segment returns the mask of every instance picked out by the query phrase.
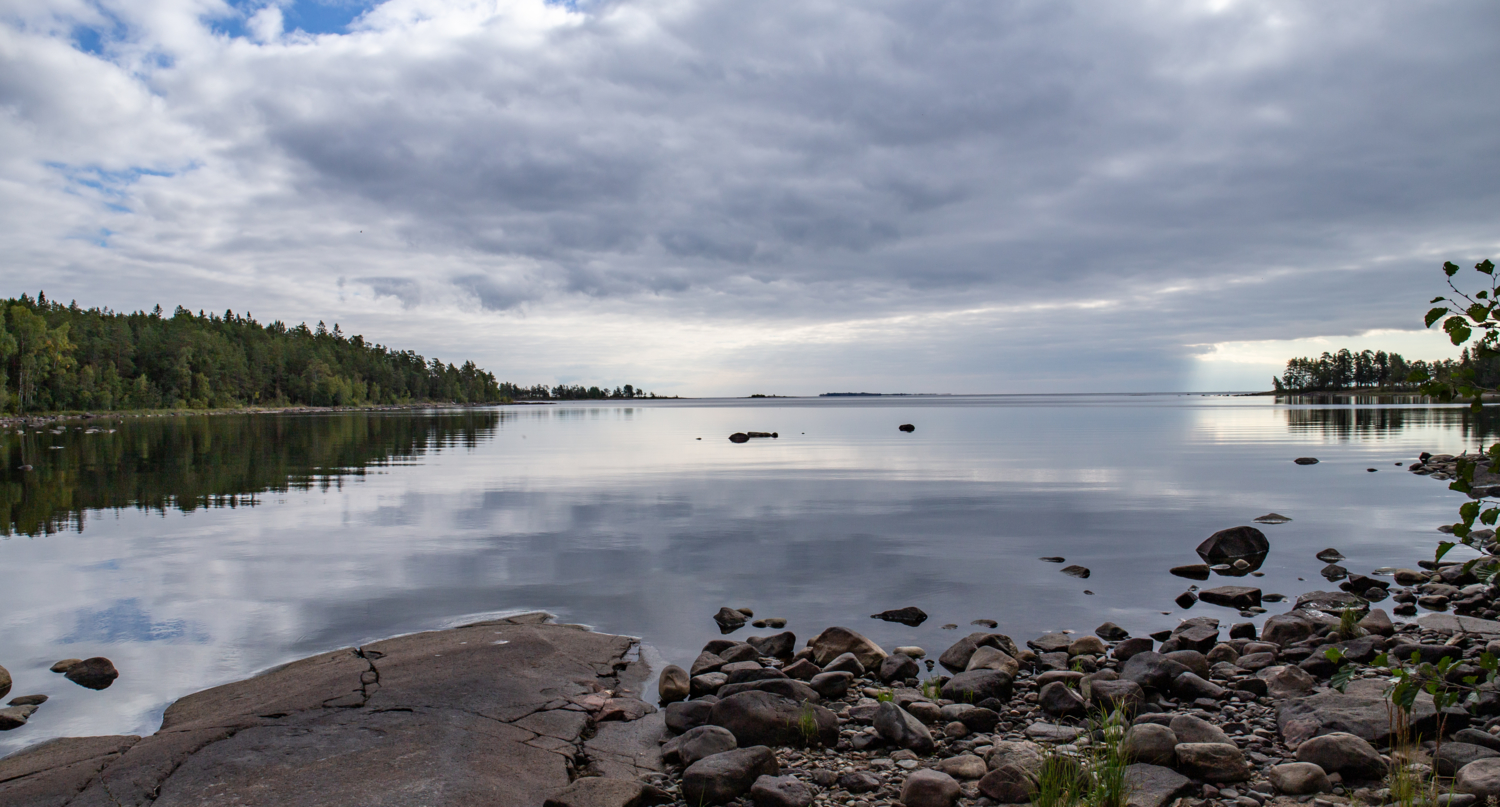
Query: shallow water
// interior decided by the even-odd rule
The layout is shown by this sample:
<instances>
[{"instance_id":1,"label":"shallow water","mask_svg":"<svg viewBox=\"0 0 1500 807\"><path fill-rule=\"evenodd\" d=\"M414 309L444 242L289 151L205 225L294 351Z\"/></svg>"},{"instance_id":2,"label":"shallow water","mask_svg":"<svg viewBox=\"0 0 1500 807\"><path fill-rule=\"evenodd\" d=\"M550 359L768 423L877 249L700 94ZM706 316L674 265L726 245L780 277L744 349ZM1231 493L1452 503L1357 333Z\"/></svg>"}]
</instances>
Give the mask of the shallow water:
<instances>
[{"instance_id":1,"label":"shallow water","mask_svg":"<svg viewBox=\"0 0 1500 807\"><path fill-rule=\"evenodd\" d=\"M1315 551L1337 546L1355 572L1430 558L1438 524L1453 521L1462 496L1400 467L1422 450L1458 452L1493 432L1494 417L1451 408L1278 404L1270 398L1163 396L1036 396L579 403L472 410L125 419L1 436L0 661L17 680L11 696L40 692L53 696L25 727L0 735L0 753L59 735L151 732L173 698L305 655L388 635L460 623L476 615L540 609L608 631L641 636L669 660L685 664L718 631L710 617L723 604L786 618L800 638L831 624L848 625L885 644L918 644L938 652L986 617L1020 640L1055 628L1088 631L1109 619L1138 634L1169 627L1189 612L1240 622L1237 612L1201 603L1186 613L1171 601L1194 582L1169 576L1167 567L1198 561L1193 550L1208 534L1274 510L1295 520L1263 528L1273 547L1254 585L1289 595L1330 586L1319 577ZM59 657L113 658L123 676L103 693L85 690L46 670ZM931 615L919 628L875 621L868 614L911 604ZM1089 579L1069 578L1039 556L1061 556L1092 569ZM781 435L736 446L725 436L750 429ZM1309 454L1323 462L1299 467L1290 460Z\"/></svg>"}]
</instances>

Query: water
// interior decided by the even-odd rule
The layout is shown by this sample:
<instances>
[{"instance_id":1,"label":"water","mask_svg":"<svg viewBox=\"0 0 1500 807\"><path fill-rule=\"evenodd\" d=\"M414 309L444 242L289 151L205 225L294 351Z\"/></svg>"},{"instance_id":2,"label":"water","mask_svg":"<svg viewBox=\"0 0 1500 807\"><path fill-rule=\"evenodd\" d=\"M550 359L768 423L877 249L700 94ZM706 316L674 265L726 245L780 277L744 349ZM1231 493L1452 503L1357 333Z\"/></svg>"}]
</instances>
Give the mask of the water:
<instances>
[{"instance_id":1,"label":"water","mask_svg":"<svg viewBox=\"0 0 1500 807\"><path fill-rule=\"evenodd\" d=\"M1494 418L1458 408L1278 404L1270 398L1174 396L1036 396L600 403L442 411L121 419L1 436L0 661L17 679L11 696L40 692L53 696L26 727L0 735L0 754L53 736L151 732L172 699L305 655L394 634L460 623L477 615L541 609L605 630L639 636L682 665L719 632L710 617L723 604L785 619L800 638L841 623L887 644L917 644L938 652L986 617L1020 640L1054 629L1088 631L1109 619L1138 634L1170 627L1187 612L1240 621L1235 611L1202 604L1185 613L1171 602L1193 582L1167 575L1168 567L1198 561L1193 548L1212 532L1275 510L1295 520L1264 528L1273 548L1255 585L1289 595L1326 587L1313 553L1336 546L1356 572L1430 558L1438 524L1452 521L1463 497L1399 467L1423 450L1453 452L1475 447L1494 430ZM123 676L103 693L85 690L46 670L57 658L110 656ZM876 621L869 614L911 604L932 616L919 628ZM1061 556L1093 570L1089 579L1069 578L1039 556ZM779 438L731 444L728 433L778 431ZM1323 460L1312 467L1290 462L1308 454Z\"/></svg>"}]
</instances>

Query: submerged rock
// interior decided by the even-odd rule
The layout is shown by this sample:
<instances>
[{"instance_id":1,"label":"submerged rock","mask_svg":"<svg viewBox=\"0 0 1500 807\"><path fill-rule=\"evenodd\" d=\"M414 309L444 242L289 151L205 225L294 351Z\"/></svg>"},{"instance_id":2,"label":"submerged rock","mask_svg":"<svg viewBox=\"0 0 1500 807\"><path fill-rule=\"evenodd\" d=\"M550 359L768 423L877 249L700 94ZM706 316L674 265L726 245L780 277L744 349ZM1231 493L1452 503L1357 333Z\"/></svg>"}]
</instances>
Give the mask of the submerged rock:
<instances>
[{"instance_id":1,"label":"submerged rock","mask_svg":"<svg viewBox=\"0 0 1500 807\"><path fill-rule=\"evenodd\" d=\"M871 618L913 626L918 626L927 620L928 616L922 609L912 606L885 611L871 615Z\"/></svg>"},{"instance_id":2,"label":"submerged rock","mask_svg":"<svg viewBox=\"0 0 1500 807\"><path fill-rule=\"evenodd\" d=\"M1273 512L1256 518L1253 520L1258 523L1269 524L1281 524L1291 522L1291 518Z\"/></svg>"},{"instance_id":3,"label":"submerged rock","mask_svg":"<svg viewBox=\"0 0 1500 807\"><path fill-rule=\"evenodd\" d=\"M1318 464L1319 462L1318 458L1306 457L1295 458L1293 462L1299 465L1309 465Z\"/></svg>"},{"instance_id":4,"label":"submerged rock","mask_svg":"<svg viewBox=\"0 0 1500 807\"><path fill-rule=\"evenodd\" d=\"M1263 556L1269 552L1269 544L1264 534L1256 528L1247 526L1240 526L1217 531L1196 548L1197 554L1209 563L1229 563L1236 559Z\"/></svg>"},{"instance_id":5,"label":"submerged rock","mask_svg":"<svg viewBox=\"0 0 1500 807\"><path fill-rule=\"evenodd\" d=\"M79 685L90 689L99 690L107 689L120 675L109 659L102 657L94 657L85 660L69 668L65 674L68 679Z\"/></svg>"}]
</instances>

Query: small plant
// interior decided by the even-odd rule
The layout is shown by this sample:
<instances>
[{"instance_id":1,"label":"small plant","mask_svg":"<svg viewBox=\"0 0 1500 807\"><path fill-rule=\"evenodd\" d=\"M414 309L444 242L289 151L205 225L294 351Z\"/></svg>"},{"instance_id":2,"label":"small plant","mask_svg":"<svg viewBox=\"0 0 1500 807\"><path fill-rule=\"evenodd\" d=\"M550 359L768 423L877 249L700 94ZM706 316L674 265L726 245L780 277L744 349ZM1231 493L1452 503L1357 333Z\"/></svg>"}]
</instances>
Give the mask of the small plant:
<instances>
[{"instance_id":1,"label":"small plant","mask_svg":"<svg viewBox=\"0 0 1500 807\"><path fill-rule=\"evenodd\" d=\"M939 699L941 696L942 683L936 678L929 678L921 684L921 692L924 698L935 700Z\"/></svg>"},{"instance_id":2,"label":"small plant","mask_svg":"<svg viewBox=\"0 0 1500 807\"><path fill-rule=\"evenodd\" d=\"M1340 640L1347 641L1363 636L1366 632L1358 626L1362 615L1354 608L1350 607L1342 610L1339 625L1337 632Z\"/></svg>"},{"instance_id":3,"label":"small plant","mask_svg":"<svg viewBox=\"0 0 1500 807\"><path fill-rule=\"evenodd\" d=\"M1124 736L1129 723L1125 710L1119 703L1109 711L1095 713L1089 721L1090 731L1097 739L1089 744L1084 755L1069 754L1053 750L1047 752L1037 776L1032 800L1036 807L1125 807L1129 794L1126 772L1128 763L1123 747Z\"/></svg>"},{"instance_id":4,"label":"small plant","mask_svg":"<svg viewBox=\"0 0 1500 807\"><path fill-rule=\"evenodd\" d=\"M1090 788L1089 775L1082 760L1075 756L1049 748L1045 753L1042 764L1038 772L1032 802L1037 807L1074 807L1083 803Z\"/></svg>"},{"instance_id":5,"label":"small plant","mask_svg":"<svg viewBox=\"0 0 1500 807\"><path fill-rule=\"evenodd\" d=\"M893 698L892 693L888 691L880 691L875 696L875 700L882 703L887 702L891 702Z\"/></svg>"},{"instance_id":6,"label":"small plant","mask_svg":"<svg viewBox=\"0 0 1500 807\"><path fill-rule=\"evenodd\" d=\"M807 745L815 745L818 740L818 727L815 710L808 702L804 701L797 717L798 729Z\"/></svg>"}]
</instances>

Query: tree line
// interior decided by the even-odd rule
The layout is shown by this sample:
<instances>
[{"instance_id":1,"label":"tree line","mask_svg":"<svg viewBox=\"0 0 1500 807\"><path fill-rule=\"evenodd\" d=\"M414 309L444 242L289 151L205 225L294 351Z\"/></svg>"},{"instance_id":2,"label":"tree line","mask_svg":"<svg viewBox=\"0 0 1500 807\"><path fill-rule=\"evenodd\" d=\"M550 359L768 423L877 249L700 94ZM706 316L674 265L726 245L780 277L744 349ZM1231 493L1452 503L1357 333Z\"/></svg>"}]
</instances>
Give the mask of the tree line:
<instances>
[{"instance_id":1,"label":"tree line","mask_svg":"<svg viewBox=\"0 0 1500 807\"><path fill-rule=\"evenodd\" d=\"M1476 360L1466 348L1458 360L1448 359L1429 362L1421 360L1409 362L1398 353L1366 350L1356 353L1345 348L1333 353L1325 352L1317 358L1305 357L1290 359L1282 377L1273 379L1275 390L1285 392L1314 392L1356 390L1377 391L1418 391L1424 382L1432 380L1442 381L1450 378L1460 369L1471 368L1483 379L1500 383L1500 361L1493 359Z\"/></svg>"},{"instance_id":2,"label":"tree line","mask_svg":"<svg viewBox=\"0 0 1500 807\"><path fill-rule=\"evenodd\" d=\"M305 405L321 406L437 402L474 403L499 402L504 397L494 376L472 363L450 364L343 334L338 326L288 326L279 320L264 326L247 313L194 313L180 306L168 317L160 309L126 314L50 301L43 294L0 300L0 411L102 410Z\"/></svg>"}]
</instances>

